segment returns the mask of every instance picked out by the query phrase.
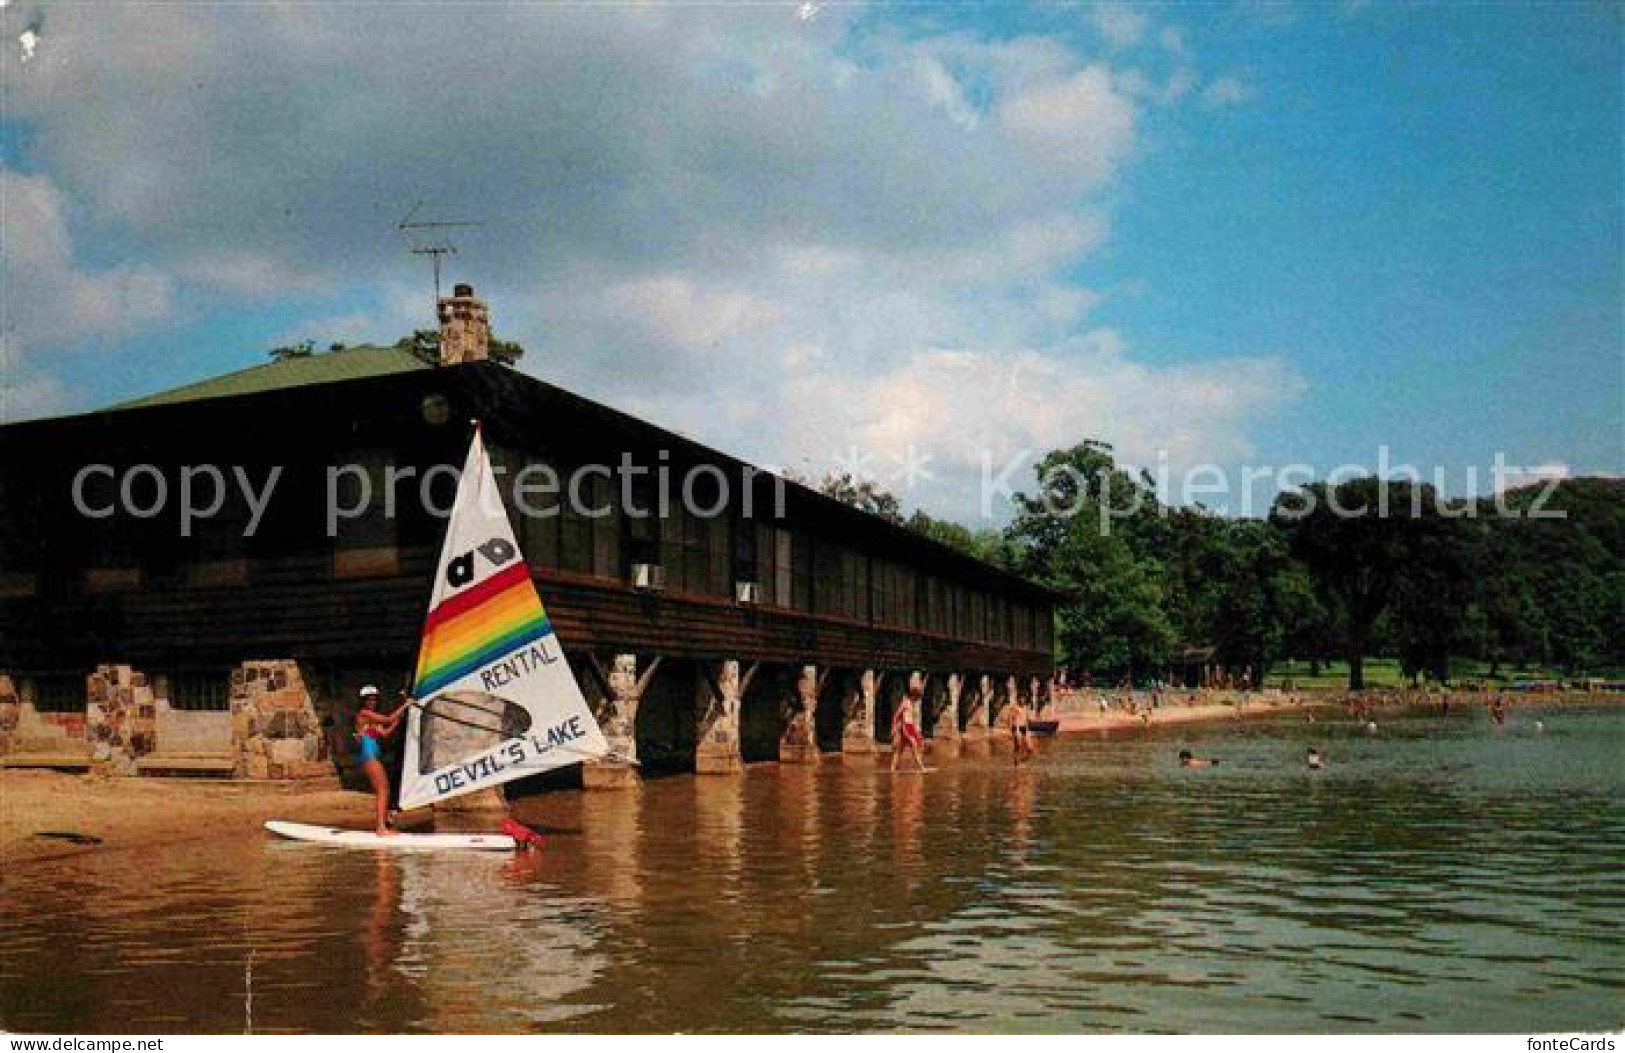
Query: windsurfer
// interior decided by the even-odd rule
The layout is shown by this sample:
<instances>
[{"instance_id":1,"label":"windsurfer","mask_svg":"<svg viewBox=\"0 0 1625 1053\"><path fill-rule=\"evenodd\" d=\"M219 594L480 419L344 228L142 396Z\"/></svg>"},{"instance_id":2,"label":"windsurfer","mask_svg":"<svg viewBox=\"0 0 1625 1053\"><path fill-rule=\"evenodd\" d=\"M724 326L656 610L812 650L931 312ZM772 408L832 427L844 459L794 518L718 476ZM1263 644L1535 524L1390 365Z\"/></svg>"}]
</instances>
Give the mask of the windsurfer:
<instances>
[{"instance_id":1,"label":"windsurfer","mask_svg":"<svg viewBox=\"0 0 1625 1053\"><path fill-rule=\"evenodd\" d=\"M378 712L379 689L372 685L365 685L360 692L361 707L356 714L355 725L364 770L375 793L375 832L381 836L393 834L389 819L390 778L382 760L381 742L396 731L409 706L405 703L388 715Z\"/></svg>"}]
</instances>

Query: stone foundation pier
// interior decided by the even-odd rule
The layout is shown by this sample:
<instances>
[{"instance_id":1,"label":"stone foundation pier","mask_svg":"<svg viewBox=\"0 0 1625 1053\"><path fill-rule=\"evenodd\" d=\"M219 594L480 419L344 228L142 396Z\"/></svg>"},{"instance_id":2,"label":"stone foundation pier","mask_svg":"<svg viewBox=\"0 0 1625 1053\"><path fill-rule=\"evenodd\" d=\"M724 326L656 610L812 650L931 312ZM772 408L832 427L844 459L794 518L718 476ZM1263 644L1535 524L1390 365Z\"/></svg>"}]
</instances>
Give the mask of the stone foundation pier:
<instances>
[{"instance_id":1,"label":"stone foundation pier","mask_svg":"<svg viewBox=\"0 0 1625 1053\"><path fill-rule=\"evenodd\" d=\"M984 674L979 677L974 684L967 685L966 712L961 743L962 750L969 752L986 752L990 744L991 712L994 700L994 689L992 677Z\"/></svg>"},{"instance_id":2,"label":"stone foundation pier","mask_svg":"<svg viewBox=\"0 0 1625 1053\"><path fill-rule=\"evenodd\" d=\"M931 729L931 748L938 756L946 758L957 756L962 752L962 735L960 727L960 707L966 682L962 674L954 672L939 680L941 687L937 701L937 709Z\"/></svg>"},{"instance_id":3,"label":"stone foundation pier","mask_svg":"<svg viewBox=\"0 0 1625 1053\"><path fill-rule=\"evenodd\" d=\"M582 769L583 785L585 789L623 789L637 787L639 780L637 766L639 762L635 729L638 709L645 690L660 666L662 659L655 657L640 674L636 654L618 654L606 671L594 656L588 656L604 696L594 711L612 752L610 757L588 760Z\"/></svg>"},{"instance_id":4,"label":"stone foundation pier","mask_svg":"<svg viewBox=\"0 0 1625 1053\"><path fill-rule=\"evenodd\" d=\"M857 690L846 700L842 738L842 752L848 754L873 754L878 752L875 731L875 714L877 710L877 699L884 675L872 669L864 669L860 676Z\"/></svg>"},{"instance_id":5,"label":"stone foundation pier","mask_svg":"<svg viewBox=\"0 0 1625 1053\"><path fill-rule=\"evenodd\" d=\"M86 733L91 747L92 770L100 774L132 776L137 773L136 760L154 749L156 734L157 702L151 683L145 674L127 665L102 664L87 679Z\"/></svg>"},{"instance_id":6,"label":"stone foundation pier","mask_svg":"<svg viewBox=\"0 0 1625 1053\"><path fill-rule=\"evenodd\" d=\"M714 674L705 667L700 693L695 764L698 774L735 774L743 771L739 718L744 693L759 668L756 664L742 674L738 660L721 661Z\"/></svg>"},{"instance_id":7,"label":"stone foundation pier","mask_svg":"<svg viewBox=\"0 0 1625 1053\"><path fill-rule=\"evenodd\" d=\"M10 753L16 748L18 729L21 725L22 699L11 678L0 673L0 757Z\"/></svg>"},{"instance_id":8,"label":"stone foundation pier","mask_svg":"<svg viewBox=\"0 0 1625 1053\"><path fill-rule=\"evenodd\" d=\"M329 758L315 703L297 662L289 659L245 661L231 672L230 708L235 756L234 777L258 779L305 779L331 776L335 771Z\"/></svg>"},{"instance_id":9,"label":"stone foundation pier","mask_svg":"<svg viewBox=\"0 0 1625 1053\"><path fill-rule=\"evenodd\" d=\"M780 763L805 764L818 764L822 760L817 738L816 716L823 679L814 665L809 664L802 667L795 686L795 696L787 701L784 730L779 747Z\"/></svg>"}]
</instances>

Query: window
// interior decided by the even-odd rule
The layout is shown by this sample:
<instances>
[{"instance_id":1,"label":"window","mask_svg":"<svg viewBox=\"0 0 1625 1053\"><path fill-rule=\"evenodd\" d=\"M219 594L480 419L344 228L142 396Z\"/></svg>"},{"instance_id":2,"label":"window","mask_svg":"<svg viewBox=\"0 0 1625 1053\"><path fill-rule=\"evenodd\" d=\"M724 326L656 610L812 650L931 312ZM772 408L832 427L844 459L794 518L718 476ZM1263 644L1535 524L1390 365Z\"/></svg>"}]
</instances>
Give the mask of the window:
<instances>
[{"instance_id":1,"label":"window","mask_svg":"<svg viewBox=\"0 0 1625 1053\"><path fill-rule=\"evenodd\" d=\"M829 542L820 542L813 553L813 589L815 612L824 615L844 615L843 596L844 585L841 562L843 553L839 546Z\"/></svg>"},{"instance_id":2,"label":"window","mask_svg":"<svg viewBox=\"0 0 1625 1053\"><path fill-rule=\"evenodd\" d=\"M774 547L774 560L773 601L776 605L787 608L792 605L792 542L790 532L782 528L770 528Z\"/></svg>"},{"instance_id":3,"label":"window","mask_svg":"<svg viewBox=\"0 0 1625 1053\"><path fill-rule=\"evenodd\" d=\"M339 519L337 536L333 540L332 576L343 579L389 576L400 572L395 518L386 513L386 489L392 459L387 450L372 449L353 453L344 463L347 469L336 477L335 496L341 507L362 509L355 518Z\"/></svg>"},{"instance_id":4,"label":"window","mask_svg":"<svg viewBox=\"0 0 1625 1053\"><path fill-rule=\"evenodd\" d=\"M70 674L51 674L32 678L33 695L32 700L36 711L57 713L84 712L87 705L86 676Z\"/></svg>"},{"instance_id":5,"label":"window","mask_svg":"<svg viewBox=\"0 0 1625 1053\"><path fill-rule=\"evenodd\" d=\"M592 574L604 578L617 578L621 576L621 550L622 528L620 522L619 493L614 480L595 476L588 491L591 510L604 510L605 514L589 520L592 539Z\"/></svg>"},{"instance_id":6,"label":"window","mask_svg":"<svg viewBox=\"0 0 1625 1053\"><path fill-rule=\"evenodd\" d=\"M584 574L592 574L594 566L594 521L582 512L593 503L591 480L584 480L578 487L580 501L572 500L570 478L567 474L561 480L559 528L559 567L563 570Z\"/></svg>"},{"instance_id":7,"label":"window","mask_svg":"<svg viewBox=\"0 0 1625 1053\"><path fill-rule=\"evenodd\" d=\"M732 543L732 576L735 581L760 583L762 578L758 555L759 530L755 523L742 519L732 519L729 524Z\"/></svg>"},{"instance_id":8,"label":"window","mask_svg":"<svg viewBox=\"0 0 1625 1053\"><path fill-rule=\"evenodd\" d=\"M707 593L719 596L733 596L733 587L731 545L732 541L731 518L724 513L703 520L706 536L708 571Z\"/></svg>"},{"instance_id":9,"label":"window","mask_svg":"<svg viewBox=\"0 0 1625 1053\"><path fill-rule=\"evenodd\" d=\"M657 564L661 562L661 520L658 516L657 491L651 471L631 472L622 482L629 488L629 501L621 510L623 556L628 574L632 564Z\"/></svg>"},{"instance_id":10,"label":"window","mask_svg":"<svg viewBox=\"0 0 1625 1053\"><path fill-rule=\"evenodd\" d=\"M685 536L684 529L684 514L680 504L674 504L667 509L667 514L657 520L659 537L660 563L665 567L667 589L678 592L686 591L684 555Z\"/></svg>"},{"instance_id":11,"label":"window","mask_svg":"<svg viewBox=\"0 0 1625 1053\"><path fill-rule=\"evenodd\" d=\"M691 593L705 593L709 591L710 578L709 565L710 561L709 522L684 508L682 515L683 541L684 588Z\"/></svg>"},{"instance_id":12,"label":"window","mask_svg":"<svg viewBox=\"0 0 1625 1053\"><path fill-rule=\"evenodd\" d=\"M812 538L805 533L797 532L793 535L792 548L792 606L797 610L810 612L813 608L813 583L814 555Z\"/></svg>"},{"instance_id":13,"label":"window","mask_svg":"<svg viewBox=\"0 0 1625 1053\"><path fill-rule=\"evenodd\" d=\"M560 519L561 500L555 485L549 493L550 484L562 484L547 461L533 456L525 459L523 466L514 476L508 492L513 499L511 507L517 531L518 541L528 563L537 567L555 567L559 565Z\"/></svg>"},{"instance_id":14,"label":"window","mask_svg":"<svg viewBox=\"0 0 1625 1053\"><path fill-rule=\"evenodd\" d=\"M869 620L868 568L869 564L868 558L850 551L842 551L845 600L848 616L865 621Z\"/></svg>"},{"instance_id":15,"label":"window","mask_svg":"<svg viewBox=\"0 0 1625 1053\"><path fill-rule=\"evenodd\" d=\"M186 670L168 677L169 688L168 699L172 708L189 711L224 711L229 709L231 677L230 671L225 669L209 670Z\"/></svg>"}]
</instances>

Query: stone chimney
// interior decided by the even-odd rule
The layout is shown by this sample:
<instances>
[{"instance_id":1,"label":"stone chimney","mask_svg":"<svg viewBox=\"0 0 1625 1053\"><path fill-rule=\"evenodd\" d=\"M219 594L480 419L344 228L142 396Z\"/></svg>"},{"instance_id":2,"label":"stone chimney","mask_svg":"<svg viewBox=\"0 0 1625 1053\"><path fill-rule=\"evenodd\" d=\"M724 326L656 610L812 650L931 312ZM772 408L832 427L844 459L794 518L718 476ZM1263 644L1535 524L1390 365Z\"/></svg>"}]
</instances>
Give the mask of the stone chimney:
<instances>
[{"instance_id":1,"label":"stone chimney","mask_svg":"<svg viewBox=\"0 0 1625 1053\"><path fill-rule=\"evenodd\" d=\"M455 284L452 296L438 300L438 316L440 328L440 359L442 366L485 360L489 357L490 329L488 308L484 302L474 296L473 286L467 284Z\"/></svg>"}]
</instances>

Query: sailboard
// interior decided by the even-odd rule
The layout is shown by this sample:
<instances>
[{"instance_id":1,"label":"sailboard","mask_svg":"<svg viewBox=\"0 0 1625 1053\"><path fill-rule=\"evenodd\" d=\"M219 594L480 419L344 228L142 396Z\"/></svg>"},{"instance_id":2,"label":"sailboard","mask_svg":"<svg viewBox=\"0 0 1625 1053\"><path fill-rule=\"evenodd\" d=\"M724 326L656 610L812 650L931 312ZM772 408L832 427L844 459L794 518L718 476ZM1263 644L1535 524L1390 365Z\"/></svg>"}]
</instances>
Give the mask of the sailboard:
<instances>
[{"instance_id":1,"label":"sailboard","mask_svg":"<svg viewBox=\"0 0 1625 1053\"><path fill-rule=\"evenodd\" d=\"M399 796L401 809L415 809L585 760L610 755L609 744L580 691L519 549L477 425L468 451L436 569L409 701ZM533 832L507 822L502 834L387 834L273 821L265 827L277 836L346 847L406 849L511 849L535 841Z\"/></svg>"},{"instance_id":2,"label":"sailboard","mask_svg":"<svg viewBox=\"0 0 1625 1053\"><path fill-rule=\"evenodd\" d=\"M611 748L574 679L516 540L478 427L470 444L436 571L417 662L403 755L400 798L402 809L414 809L591 758L607 756Z\"/></svg>"},{"instance_id":3,"label":"sailboard","mask_svg":"<svg viewBox=\"0 0 1625 1053\"><path fill-rule=\"evenodd\" d=\"M369 830L359 830L273 820L264 824L266 830L283 838L342 847L406 850L420 849L452 849L510 851L517 847L515 839L507 834L430 833L405 833L381 835Z\"/></svg>"}]
</instances>

